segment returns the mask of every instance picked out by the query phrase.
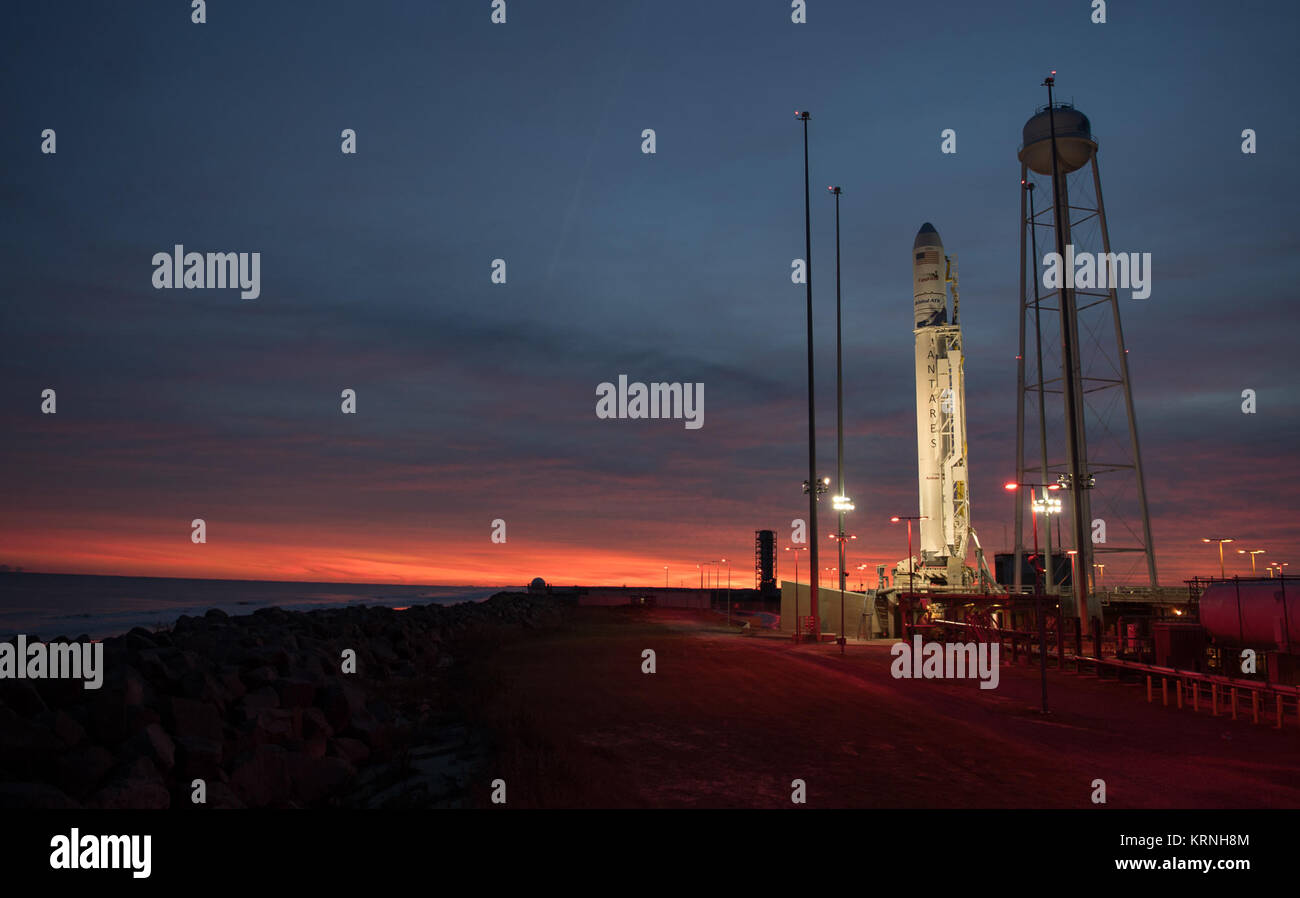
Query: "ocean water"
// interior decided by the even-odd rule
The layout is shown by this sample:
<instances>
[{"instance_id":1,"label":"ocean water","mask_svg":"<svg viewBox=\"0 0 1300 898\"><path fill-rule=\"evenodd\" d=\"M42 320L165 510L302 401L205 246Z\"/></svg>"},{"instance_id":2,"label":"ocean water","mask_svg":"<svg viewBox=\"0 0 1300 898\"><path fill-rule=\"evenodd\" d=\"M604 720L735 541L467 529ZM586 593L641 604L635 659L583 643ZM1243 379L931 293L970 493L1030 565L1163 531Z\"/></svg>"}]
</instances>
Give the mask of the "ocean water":
<instances>
[{"instance_id":1,"label":"ocean water","mask_svg":"<svg viewBox=\"0 0 1300 898\"><path fill-rule=\"evenodd\" d=\"M182 615L199 616L213 607L232 615L247 615L260 608L276 606L289 610L308 610L351 604L396 607L427 603L450 604L483 600L510 587L442 586L188 579L0 572L0 639L19 634L45 639L86 634L95 639L121 634L137 626L151 629L170 626Z\"/></svg>"}]
</instances>

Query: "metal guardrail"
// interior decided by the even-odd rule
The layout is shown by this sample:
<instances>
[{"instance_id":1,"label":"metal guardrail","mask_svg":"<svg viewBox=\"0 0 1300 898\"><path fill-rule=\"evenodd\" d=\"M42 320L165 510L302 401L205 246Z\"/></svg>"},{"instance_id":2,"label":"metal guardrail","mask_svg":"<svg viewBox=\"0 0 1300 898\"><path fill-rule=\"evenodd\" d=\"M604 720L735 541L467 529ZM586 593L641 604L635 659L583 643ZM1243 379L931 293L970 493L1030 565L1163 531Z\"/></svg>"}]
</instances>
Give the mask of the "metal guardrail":
<instances>
[{"instance_id":1,"label":"metal guardrail","mask_svg":"<svg viewBox=\"0 0 1300 898\"><path fill-rule=\"evenodd\" d=\"M1148 703L1153 703L1153 678L1160 678L1162 705L1169 706L1168 686L1171 681L1175 684L1175 697L1177 708L1184 708L1185 692L1194 712L1200 711L1202 687L1209 687L1208 703L1213 716L1219 716L1221 697L1233 720L1238 718L1238 691L1251 695L1250 710L1254 724L1260 721L1261 699L1273 698L1277 730L1283 727L1286 702L1295 703L1297 720L1300 720L1300 686L1235 679L1223 675L1203 673L1115 659L1103 659L1081 656L1075 662L1090 663L1098 673L1104 668L1130 671L1146 677Z\"/></svg>"}]
</instances>

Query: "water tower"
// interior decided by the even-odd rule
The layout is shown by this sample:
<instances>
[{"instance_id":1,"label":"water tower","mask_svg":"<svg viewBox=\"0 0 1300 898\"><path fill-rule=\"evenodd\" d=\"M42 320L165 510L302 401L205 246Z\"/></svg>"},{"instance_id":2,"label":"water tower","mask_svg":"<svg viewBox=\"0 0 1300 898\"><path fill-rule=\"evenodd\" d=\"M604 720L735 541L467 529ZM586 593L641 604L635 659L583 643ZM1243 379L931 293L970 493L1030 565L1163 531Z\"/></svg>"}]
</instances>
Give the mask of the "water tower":
<instances>
[{"instance_id":1,"label":"water tower","mask_svg":"<svg viewBox=\"0 0 1300 898\"><path fill-rule=\"evenodd\" d=\"M1017 404L1017 482L1059 485L1061 539L1073 546L1073 587L1077 600L1076 613L1088 620L1101 617L1101 605L1090 586L1094 578L1094 558L1110 555L1105 583L1156 586L1157 578L1138 435L1117 294L1111 278L1105 287L1044 286L1044 255L1055 252L1065 259L1111 252L1097 159L1098 144L1087 116L1071 104L1054 101L1054 77L1047 78L1048 102L1025 123L1018 157L1021 164L1020 314ZM1022 559L1025 555L1024 512L1029 498L1018 491L1015 512L1015 586L1021 586ZM1038 517L1049 591L1054 591L1051 564L1053 540L1051 513Z\"/></svg>"}]
</instances>

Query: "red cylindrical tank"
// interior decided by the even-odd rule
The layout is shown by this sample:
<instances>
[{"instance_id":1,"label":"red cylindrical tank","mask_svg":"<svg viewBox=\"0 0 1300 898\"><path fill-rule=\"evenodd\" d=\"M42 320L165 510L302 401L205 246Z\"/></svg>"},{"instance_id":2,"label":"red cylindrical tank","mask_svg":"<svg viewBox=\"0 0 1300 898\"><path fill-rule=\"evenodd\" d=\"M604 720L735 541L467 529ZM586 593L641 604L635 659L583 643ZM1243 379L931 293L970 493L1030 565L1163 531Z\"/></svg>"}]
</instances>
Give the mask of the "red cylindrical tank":
<instances>
[{"instance_id":1,"label":"red cylindrical tank","mask_svg":"<svg viewBox=\"0 0 1300 898\"><path fill-rule=\"evenodd\" d=\"M1300 581L1275 579L1223 582L1210 585L1201 596L1199 603L1200 622L1215 640L1235 645L1251 645L1274 646L1282 652L1295 653L1300 647Z\"/></svg>"}]
</instances>

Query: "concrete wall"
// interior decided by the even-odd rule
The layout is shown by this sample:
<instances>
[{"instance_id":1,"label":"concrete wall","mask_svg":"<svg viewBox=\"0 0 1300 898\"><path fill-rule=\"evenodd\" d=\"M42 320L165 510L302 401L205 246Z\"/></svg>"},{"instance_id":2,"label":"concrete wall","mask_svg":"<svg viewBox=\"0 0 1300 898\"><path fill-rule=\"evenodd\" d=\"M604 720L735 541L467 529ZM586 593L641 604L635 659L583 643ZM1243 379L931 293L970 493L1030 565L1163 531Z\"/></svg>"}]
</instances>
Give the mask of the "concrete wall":
<instances>
[{"instance_id":1,"label":"concrete wall","mask_svg":"<svg viewBox=\"0 0 1300 898\"><path fill-rule=\"evenodd\" d=\"M871 632L863 635L872 636L881 626L874 620L875 602L875 592L860 593L846 590L843 594L843 621L845 635L850 638L857 638L862 610L865 605L871 613L869 621ZM829 589L824 586L819 589L819 611L822 632L840 633L841 623L841 592L837 589ZM795 607L795 596L796 584L790 581L781 580L781 614L780 627L783 632L792 633ZM809 584L797 584L799 612L800 617L806 617L810 612L811 589Z\"/></svg>"},{"instance_id":2,"label":"concrete wall","mask_svg":"<svg viewBox=\"0 0 1300 898\"><path fill-rule=\"evenodd\" d=\"M656 607L692 608L708 609L710 605L708 590L674 588L636 587L583 587L577 598L578 605L591 606L615 606L632 604L635 597L654 597Z\"/></svg>"}]
</instances>

